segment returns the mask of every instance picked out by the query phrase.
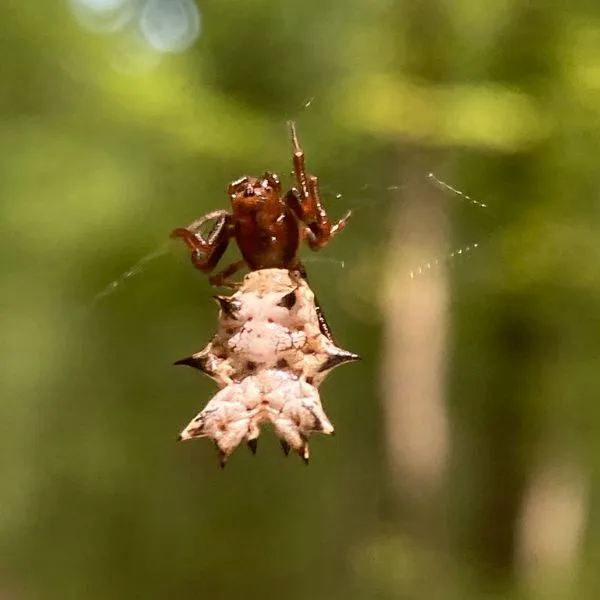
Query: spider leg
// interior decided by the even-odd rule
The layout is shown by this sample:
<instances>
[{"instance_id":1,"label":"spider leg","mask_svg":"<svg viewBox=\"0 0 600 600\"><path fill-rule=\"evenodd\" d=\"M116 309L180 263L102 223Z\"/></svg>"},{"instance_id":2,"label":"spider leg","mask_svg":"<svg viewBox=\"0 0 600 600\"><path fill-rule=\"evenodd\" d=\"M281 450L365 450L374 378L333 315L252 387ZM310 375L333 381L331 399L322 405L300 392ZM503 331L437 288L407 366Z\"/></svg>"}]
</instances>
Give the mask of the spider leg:
<instances>
[{"instance_id":1,"label":"spider leg","mask_svg":"<svg viewBox=\"0 0 600 600\"><path fill-rule=\"evenodd\" d=\"M226 280L246 265L246 261L242 259L231 264L220 272L210 277L209 280L210 284L216 287L224 287L235 288L237 287L236 283L228 282Z\"/></svg>"},{"instance_id":2,"label":"spider leg","mask_svg":"<svg viewBox=\"0 0 600 600\"><path fill-rule=\"evenodd\" d=\"M329 341L335 344L335 339L334 341L333 335L329 326L324 313L316 295L315 294L314 300L317 318L319 323L319 328L322 334L327 337ZM298 263L296 269L300 274L303 279L309 284L308 277L305 267L302 263Z\"/></svg>"},{"instance_id":3,"label":"spider leg","mask_svg":"<svg viewBox=\"0 0 600 600\"><path fill-rule=\"evenodd\" d=\"M301 231L302 239L307 241L310 248L314 251L318 251L330 242L332 238L346 227L347 222L352 215L351 209L337 222L333 224L323 210L322 219L312 222L304 211L297 189L293 188L287 192L284 200L296 217L304 227L301 227ZM317 199L318 195L317 188L314 188Z\"/></svg>"},{"instance_id":4,"label":"spider leg","mask_svg":"<svg viewBox=\"0 0 600 600\"><path fill-rule=\"evenodd\" d=\"M336 224L332 223L321 203L317 177L307 175L306 170L304 153L300 146L294 122L289 121L293 150L294 175L298 189L289 191L286 197L286 201L298 219L305 224L312 235L307 236L309 247L313 250L318 250L325 246L336 234L344 229L351 214L350 210Z\"/></svg>"},{"instance_id":5,"label":"spider leg","mask_svg":"<svg viewBox=\"0 0 600 600\"><path fill-rule=\"evenodd\" d=\"M194 266L203 272L208 273L214 269L226 250L233 233L232 219L230 214L225 211L213 211L184 228L176 228L171 233L171 238L183 240L191 252L191 260ZM204 223L213 219L217 220L205 239L199 230Z\"/></svg>"},{"instance_id":6,"label":"spider leg","mask_svg":"<svg viewBox=\"0 0 600 600\"><path fill-rule=\"evenodd\" d=\"M185 228L194 233L198 233L198 231L206 222L217 219L218 220L224 217L230 216L230 214L227 210L219 209L207 213L198 219L189 224ZM213 230L217 228L218 223L213 227L209 233L209 238Z\"/></svg>"},{"instance_id":7,"label":"spider leg","mask_svg":"<svg viewBox=\"0 0 600 600\"><path fill-rule=\"evenodd\" d=\"M304 152L300 146L296 129L295 122L289 120L288 124L292 141L293 155L294 174L299 191L302 203L304 203L309 197L308 177L306 173Z\"/></svg>"},{"instance_id":8,"label":"spider leg","mask_svg":"<svg viewBox=\"0 0 600 600\"><path fill-rule=\"evenodd\" d=\"M308 237L308 243L310 248L315 251L320 249L326 245L336 234L344 230L352 214L352 210L348 210L342 218L333 224L321 204L318 183L318 178L314 176L309 176L309 197L315 208L316 220L306 222L308 229L313 235Z\"/></svg>"}]
</instances>

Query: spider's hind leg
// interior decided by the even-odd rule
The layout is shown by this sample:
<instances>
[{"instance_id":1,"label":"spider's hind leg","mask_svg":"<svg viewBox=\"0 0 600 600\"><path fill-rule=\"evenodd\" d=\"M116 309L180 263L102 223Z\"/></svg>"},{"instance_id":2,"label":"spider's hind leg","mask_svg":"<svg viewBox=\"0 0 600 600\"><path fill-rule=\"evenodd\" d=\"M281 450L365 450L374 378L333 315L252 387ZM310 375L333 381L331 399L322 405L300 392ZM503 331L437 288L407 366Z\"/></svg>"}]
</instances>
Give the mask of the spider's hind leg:
<instances>
[{"instance_id":1,"label":"spider's hind leg","mask_svg":"<svg viewBox=\"0 0 600 600\"><path fill-rule=\"evenodd\" d=\"M319 328L322 334L331 342L335 344L334 338L323 311L316 295L315 294L314 300L317 317L319 324ZM308 277L305 267L302 263L298 263L296 269L300 274L303 279L309 284Z\"/></svg>"}]
</instances>

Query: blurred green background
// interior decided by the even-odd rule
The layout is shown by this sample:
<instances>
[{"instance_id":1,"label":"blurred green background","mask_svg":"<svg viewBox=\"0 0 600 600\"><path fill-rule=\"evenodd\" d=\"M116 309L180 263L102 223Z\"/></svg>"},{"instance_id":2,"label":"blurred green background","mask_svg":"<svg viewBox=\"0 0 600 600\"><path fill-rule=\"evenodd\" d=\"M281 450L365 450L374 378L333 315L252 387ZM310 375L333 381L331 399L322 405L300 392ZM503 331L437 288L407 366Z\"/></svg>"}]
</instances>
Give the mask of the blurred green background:
<instances>
[{"instance_id":1,"label":"blurred green background","mask_svg":"<svg viewBox=\"0 0 600 600\"><path fill-rule=\"evenodd\" d=\"M141 598L381 599L600 598L600 529L597 493L600 470L600 266L598 136L600 132L600 4L586 0L557 3L515 0L293 2L204 0L7 0L0 5L0 151L2 372L0 510L0 597L7 600ZM296 118L310 171L321 177L324 204L335 218L351 207L356 212L346 231L319 255L307 256L307 269L339 343L365 359L334 372L322 387L323 402L338 432L335 438L315 438L308 469L295 457L283 458L273 435L262 435L258 457L240 449L222 473L208 441L175 444L176 435L216 390L212 381L170 363L203 347L215 330L216 310L206 278L192 268L183 247L168 242L168 232L210 210L227 207L226 184L241 175L273 170L287 183L291 156L285 121ZM426 177L430 171L486 206L468 203Z\"/></svg>"}]
</instances>

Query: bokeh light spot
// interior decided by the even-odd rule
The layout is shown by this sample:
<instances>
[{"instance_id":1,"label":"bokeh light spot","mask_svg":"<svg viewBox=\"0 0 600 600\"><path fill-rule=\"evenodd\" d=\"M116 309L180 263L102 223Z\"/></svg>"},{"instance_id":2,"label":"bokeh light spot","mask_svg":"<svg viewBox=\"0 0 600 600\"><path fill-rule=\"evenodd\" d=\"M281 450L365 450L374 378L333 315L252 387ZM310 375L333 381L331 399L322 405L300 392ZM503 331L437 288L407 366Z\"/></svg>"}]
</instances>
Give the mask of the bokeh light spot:
<instances>
[{"instance_id":1,"label":"bokeh light spot","mask_svg":"<svg viewBox=\"0 0 600 600\"><path fill-rule=\"evenodd\" d=\"M134 16L135 8L134 3L130 0L70 0L73 13L78 22L86 28L97 33L113 33L123 29Z\"/></svg>"},{"instance_id":2,"label":"bokeh light spot","mask_svg":"<svg viewBox=\"0 0 600 600\"><path fill-rule=\"evenodd\" d=\"M200 32L200 16L198 8L192 0L149 0L144 7L140 16L140 31L148 43L157 51L165 53L173 53L180 52L190 47L197 38Z\"/></svg>"}]
</instances>

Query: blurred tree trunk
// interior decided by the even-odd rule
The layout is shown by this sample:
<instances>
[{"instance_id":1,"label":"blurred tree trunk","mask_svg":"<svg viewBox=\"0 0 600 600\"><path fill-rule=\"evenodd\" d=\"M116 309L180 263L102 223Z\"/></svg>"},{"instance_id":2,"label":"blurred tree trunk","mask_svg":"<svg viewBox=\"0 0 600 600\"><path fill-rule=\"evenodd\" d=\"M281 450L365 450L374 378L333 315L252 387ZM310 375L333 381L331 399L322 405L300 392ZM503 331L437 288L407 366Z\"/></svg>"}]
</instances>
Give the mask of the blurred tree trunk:
<instances>
[{"instance_id":1,"label":"blurred tree trunk","mask_svg":"<svg viewBox=\"0 0 600 600\"><path fill-rule=\"evenodd\" d=\"M390 503L392 517L410 541L409 550L414 569L402 591L407 597L429 599L447 597L447 578L444 571L446 544L444 505L446 468L450 441L446 405L446 377L448 318L448 281L444 263L420 276L411 279L411 271L436 259L443 259L448 247L448 226L439 191L427 181L427 173L437 170L440 154L417 142L401 148L399 164L394 166L406 191L399 199L398 207L392 217L392 237L386 267L381 300L381 308L384 324L382 385L384 429L386 438L388 477L392 485ZM443 3L435 0L417 3L404 3L397 23L406 33L397 48L397 60L403 76L425 85L442 84L448 77L446 50L453 43Z\"/></svg>"},{"instance_id":2,"label":"blurred tree trunk","mask_svg":"<svg viewBox=\"0 0 600 600\"><path fill-rule=\"evenodd\" d=\"M385 319L382 379L383 413L387 452L387 466L394 496L403 516L403 527L413 540L415 553L423 559L417 561L416 585L410 597L423 598L444 597L445 577L442 572L445 537L444 515L445 475L450 440L446 406L446 378L448 315L448 281L442 260L439 267L411 279L410 272L445 254L447 247L447 226L444 213L435 197L437 190L427 182L425 175L433 163L432 154L412 148L403 157L401 169L402 177L410 191L402 200L394 218L393 239L383 286L381 309Z\"/></svg>"}]
</instances>

